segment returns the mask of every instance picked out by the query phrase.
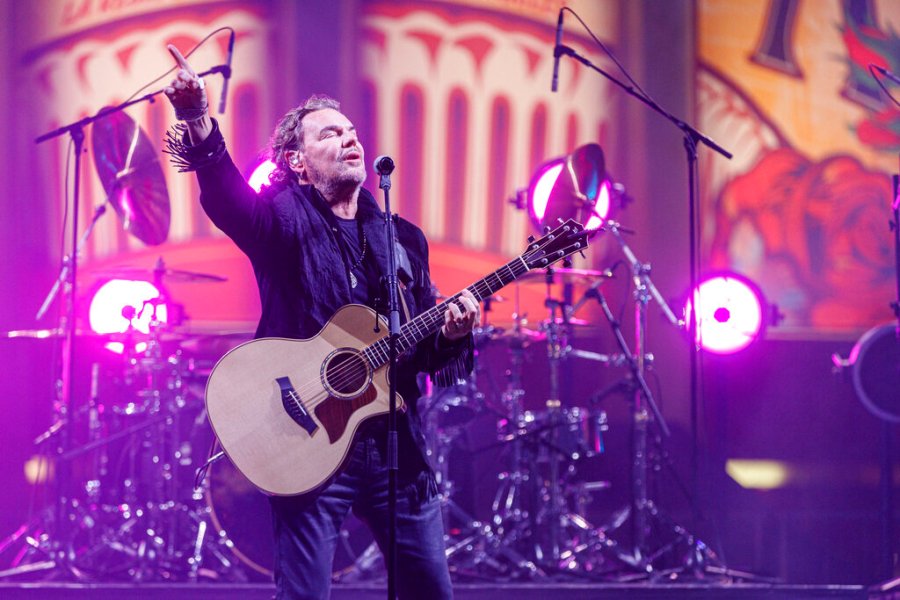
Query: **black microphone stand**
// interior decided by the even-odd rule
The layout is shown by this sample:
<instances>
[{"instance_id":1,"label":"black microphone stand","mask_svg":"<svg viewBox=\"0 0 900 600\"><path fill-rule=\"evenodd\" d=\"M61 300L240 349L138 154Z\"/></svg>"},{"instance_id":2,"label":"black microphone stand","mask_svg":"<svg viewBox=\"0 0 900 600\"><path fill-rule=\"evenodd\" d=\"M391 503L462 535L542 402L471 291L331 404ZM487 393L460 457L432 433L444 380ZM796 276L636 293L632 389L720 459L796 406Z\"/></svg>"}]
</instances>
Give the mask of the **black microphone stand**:
<instances>
[{"instance_id":1,"label":"black microphone stand","mask_svg":"<svg viewBox=\"0 0 900 600\"><path fill-rule=\"evenodd\" d=\"M79 242L80 238L78 230L80 202L81 168L85 127L110 115L120 112L133 105L147 101L152 103L163 90L157 91L118 105L104 108L93 115L67 125L59 127L36 138L34 143L39 144L66 134L71 136L75 153L74 176L72 202L72 230L70 255L57 280L66 279L68 293L65 310L65 333L62 349L63 356L58 399L55 404L59 435L55 456L57 460L56 483L57 491L54 515L56 534L60 534L60 528L65 521L70 499L70 476L66 454L70 449L71 442L70 419L75 412L72 404L75 395L74 386L76 319L78 312L77 287ZM50 559L41 564L40 568L54 569L64 564L76 577L82 577L71 563L74 557L74 549L62 547L58 538L50 540ZM43 315L52 300L58 285L54 283L54 288L39 311L39 317ZM216 73L225 73L227 67L217 66L200 74L200 77ZM90 232L102 211L98 210L86 235Z\"/></svg>"},{"instance_id":2,"label":"black microphone stand","mask_svg":"<svg viewBox=\"0 0 900 600\"><path fill-rule=\"evenodd\" d=\"M396 389L397 381L397 343L400 333L399 299L397 293L398 282L394 241L394 218L391 212L389 191L391 187L390 175L394 169L393 161L386 157L375 161L375 168L379 178L379 187L384 193L384 222L388 253L387 283L388 287L389 332L388 361L389 399L388 426L388 467L389 471L388 488L388 546L386 559L388 576L387 595L388 600L394 600L396 596L397 548L396 532L397 524L397 498L398 454Z\"/></svg>"},{"instance_id":3,"label":"black microphone stand","mask_svg":"<svg viewBox=\"0 0 900 600\"><path fill-rule=\"evenodd\" d=\"M669 113L648 97L604 71L569 47L561 44L554 49L554 55L558 57L566 55L571 57L602 76L671 122L683 133L688 173L689 229L689 259L690 263L689 286L692 295L698 284L699 254L697 195L697 149L698 141L730 160L734 156L715 142L688 124ZM690 347L690 415L692 442L691 471L692 489L696 496L698 487L698 432L699 374L701 346L697 342L697 329L696 316L700 310L699 306L693 305L687 325ZM699 305L699 297L691 302Z\"/></svg>"}]
</instances>

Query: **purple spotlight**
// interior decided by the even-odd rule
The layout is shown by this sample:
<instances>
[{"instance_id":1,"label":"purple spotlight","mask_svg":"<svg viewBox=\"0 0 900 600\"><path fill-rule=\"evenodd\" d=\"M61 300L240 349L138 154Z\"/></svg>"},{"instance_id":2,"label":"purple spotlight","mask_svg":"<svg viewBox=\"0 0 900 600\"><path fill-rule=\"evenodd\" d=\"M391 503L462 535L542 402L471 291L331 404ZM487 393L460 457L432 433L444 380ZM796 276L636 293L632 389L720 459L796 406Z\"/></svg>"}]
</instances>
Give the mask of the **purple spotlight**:
<instances>
[{"instance_id":1,"label":"purple spotlight","mask_svg":"<svg viewBox=\"0 0 900 600\"><path fill-rule=\"evenodd\" d=\"M756 340L761 334L764 328L765 301L758 287L746 278L733 273L723 273L710 276L703 280L685 306L686 318L690 319L694 304L698 307L696 326L697 341L704 350L720 354L730 354L744 349Z\"/></svg>"},{"instance_id":2,"label":"purple spotlight","mask_svg":"<svg viewBox=\"0 0 900 600\"><path fill-rule=\"evenodd\" d=\"M269 177L276 167L275 163L270 160L266 160L253 169L248 180L249 184L258 194L264 186L270 186L270 181Z\"/></svg>"}]
</instances>

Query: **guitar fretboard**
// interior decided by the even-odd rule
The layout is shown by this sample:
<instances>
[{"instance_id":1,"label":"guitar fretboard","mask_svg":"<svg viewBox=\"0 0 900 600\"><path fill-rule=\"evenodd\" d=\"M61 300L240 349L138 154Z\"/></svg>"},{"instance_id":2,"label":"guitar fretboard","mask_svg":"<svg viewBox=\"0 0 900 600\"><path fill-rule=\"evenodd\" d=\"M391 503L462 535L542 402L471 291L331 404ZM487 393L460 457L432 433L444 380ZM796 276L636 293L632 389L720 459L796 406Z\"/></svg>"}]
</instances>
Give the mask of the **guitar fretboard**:
<instances>
[{"instance_id":1,"label":"guitar fretboard","mask_svg":"<svg viewBox=\"0 0 900 600\"><path fill-rule=\"evenodd\" d=\"M417 316L401 327L397 343L398 354L406 351L439 329L444 324L444 315L450 302L455 302L462 295L462 291ZM520 256L466 288L479 302L495 293L530 270L524 259ZM389 338L385 337L364 349L363 354L374 371L389 361Z\"/></svg>"}]
</instances>

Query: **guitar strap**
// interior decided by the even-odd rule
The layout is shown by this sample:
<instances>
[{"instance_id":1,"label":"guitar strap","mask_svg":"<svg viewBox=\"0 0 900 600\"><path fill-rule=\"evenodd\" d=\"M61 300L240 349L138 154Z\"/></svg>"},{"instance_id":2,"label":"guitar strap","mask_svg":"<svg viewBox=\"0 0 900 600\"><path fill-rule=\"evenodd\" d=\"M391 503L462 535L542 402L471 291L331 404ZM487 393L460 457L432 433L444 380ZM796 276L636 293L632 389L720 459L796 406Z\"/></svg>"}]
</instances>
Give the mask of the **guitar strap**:
<instances>
[{"instance_id":1,"label":"guitar strap","mask_svg":"<svg viewBox=\"0 0 900 600\"><path fill-rule=\"evenodd\" d=\"M398 278L398 294L405 318L405 323L409 323L411 319L411 315L407 305L404 292L407 288L405 284Z\"/></svg>"},{"instance_id":2,"label":"guitar strap","mask_svg":"<svg viewBox=\"0 0 900 600\"><path fill-rule=\"evenodd\" d=\"M412 267L406 250L400 242L395 238L394 243L395 256L397 267L398 292L405 318L404 322L408 323L412 318L407 305L403 291L407 289L407 285L412 282Z\"/></svg>"}]
</instances>

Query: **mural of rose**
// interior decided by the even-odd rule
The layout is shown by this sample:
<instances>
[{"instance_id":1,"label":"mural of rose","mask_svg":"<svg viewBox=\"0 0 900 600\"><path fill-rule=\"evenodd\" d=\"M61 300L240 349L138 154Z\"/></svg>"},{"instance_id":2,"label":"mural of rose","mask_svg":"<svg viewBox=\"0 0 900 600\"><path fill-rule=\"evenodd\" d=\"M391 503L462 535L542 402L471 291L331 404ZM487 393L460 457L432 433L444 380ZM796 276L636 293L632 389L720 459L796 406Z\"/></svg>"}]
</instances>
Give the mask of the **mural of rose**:
<instances>
[{"instance_id":1,"label":"mural of rose","mask_svg":"<svg viewBox=\"0 0 900 600\"><path fill-rule=\"evenodd\" d=\"M860 327L887 317L886 306L892 295L893 272L891 238L886 234L891 182L887 175L866 169L852 156L837 156L814 162L794 149L785 148L769 153L749 172L732 180L723 191L718 209L719 219L710 262L715 266L741 265L746 273L760 282L763 289L779 289L779 303L790 322L808 324L814 327L847 329Z\"/></svg>"}]
</instances>

